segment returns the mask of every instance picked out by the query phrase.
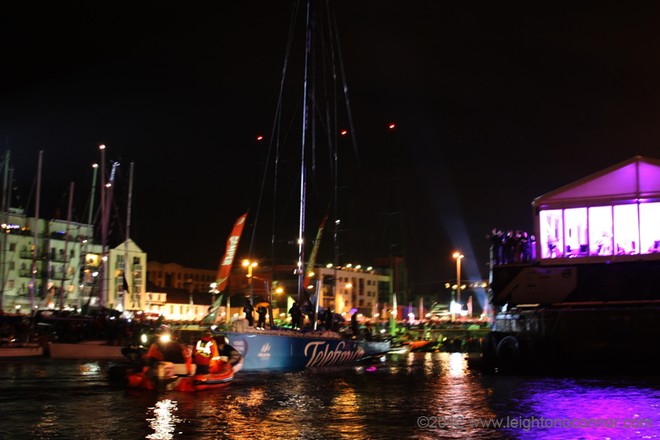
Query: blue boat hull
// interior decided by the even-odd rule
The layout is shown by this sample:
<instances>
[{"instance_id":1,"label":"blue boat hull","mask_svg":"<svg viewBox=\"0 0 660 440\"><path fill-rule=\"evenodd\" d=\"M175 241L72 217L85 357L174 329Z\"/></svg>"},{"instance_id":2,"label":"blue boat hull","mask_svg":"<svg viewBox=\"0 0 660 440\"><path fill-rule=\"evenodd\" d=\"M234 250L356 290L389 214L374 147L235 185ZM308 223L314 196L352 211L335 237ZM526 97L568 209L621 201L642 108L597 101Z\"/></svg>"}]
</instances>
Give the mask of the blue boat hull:
<instances>
[{"instance_id":1,"label":"blue boat hull","mask_svg":"<svg viewBox=\"0 0 660 440\"><path fill-rule=\"evenodd\" d=\"M306 368L348 365L362 359L365 355L363 348L355 341L346 339L330 338L300 334L261 333L249 333L225 332L230 344L240 352L243 357L243 371L276 370L301 370Z\"/></svg>"}]
</instances>

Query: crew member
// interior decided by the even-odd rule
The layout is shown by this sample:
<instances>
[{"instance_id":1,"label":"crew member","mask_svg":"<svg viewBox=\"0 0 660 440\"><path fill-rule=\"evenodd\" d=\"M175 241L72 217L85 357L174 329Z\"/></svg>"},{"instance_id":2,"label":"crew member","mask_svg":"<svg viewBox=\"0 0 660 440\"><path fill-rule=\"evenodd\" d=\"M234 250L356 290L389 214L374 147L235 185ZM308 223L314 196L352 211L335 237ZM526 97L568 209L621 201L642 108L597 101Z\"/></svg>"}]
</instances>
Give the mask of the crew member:
<instances>
[{"instance_id":1,"label":"crew member","mask_svg":"<svg viewBox=\"0 0 660 440\"><path fill-rule=\"evenodd\" d=\"M291 320L292 328L295 330L301 329L302 325L302 311L299 306L297 301L294 301L293 306L289 309L289 313L291 316Z\"/></svg>"},{"instance_id":2,"label":"crew member","mask_svg":"<svg viewBox=\"0 0 660 440\"><path fill-rule=\"evenodd\" d=\"M176 331L171 333L166 330L162 330L157 336L155 341L153 342L144 356L145 364L145 372L155 366L160 362L170 362L174 364L185 364L187 372L189 373L191 363L190 358L187 354L186 349L182 344L178 342L179 335Z\"/></svg>"},{"instance_id":3,"label":"crew member","mask_svg":"<svg viewBox=\"0 0 660 440\"><path fill-rule=\"evenodd\" d=\"M220 356L217 345L210 330L203 333L203 334L200 340L196 344L193 350L193 362L197 365L196 374L209 374L220 360Z\"/></svg>"},{"instance_id":4,"label":"crew member","mask_svg":"<svg viewBox=\"0 0 660 440\"><path fill-rule=\"evenodd\" d=\"M359 334L359 324L357 320L357 311L351 315L351 328L354 338L358 338Z\"/></svg>"},{"instance_id":5,"label":"crew member","mask_svg":"<svg viewBox=\"0 0 660 440\"><path fill-rule=\"evenodd\" d=\"M225 361L231 365L234 372L235 373L241 370L243 365L243 358L239 352L235 348L229 344L227 339L225 335L220 334L215 336L215 340L217 345L220 356L220 359Z\"/></svg>"},{"instance_id":6,"label":"crew member","mask_svg":"<svg viewBox=\"0 0 660 440\"><path fill-rule=\"evenodd\" d=\"M257 308L258 320L256 329L264 330L265 328L265 322L266 318L267 310L264 306L261 305Z\"/></svg>"},{"instance_id":7,"label":"crew member","mask_svg":"<svg viewBox=\"0 0 660 440\"><path fill-rule=\"evenodd\" d=\"M253 317L254 308L250 300L251 299L246 299L246 303L243 309L246 318L250 327L254 326L254 315Z\"/></svg>"}]
</instances>

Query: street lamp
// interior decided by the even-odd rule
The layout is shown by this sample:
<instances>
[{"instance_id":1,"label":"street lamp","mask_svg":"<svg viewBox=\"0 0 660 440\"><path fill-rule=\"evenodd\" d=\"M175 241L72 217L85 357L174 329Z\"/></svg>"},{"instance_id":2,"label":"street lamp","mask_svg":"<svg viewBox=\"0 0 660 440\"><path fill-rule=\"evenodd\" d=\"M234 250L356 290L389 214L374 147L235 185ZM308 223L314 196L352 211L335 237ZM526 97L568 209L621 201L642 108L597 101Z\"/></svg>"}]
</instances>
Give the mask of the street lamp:
<instances>
[{"instance_id":1,"label":"street lamp","mask_svg":"<svg viewBox=\"0 0 660 440\"><path fill-rule=\"evenodd\" d=\"M461 284L461 261L464 257L465 256L459 253L461 252L454 252L453 257L456 261L456 272L457 284L456 297L456 301L460 306L461 304L460 294Z\"/></svg>"},{"instance_id":2,"label":"street lamp","mask_svg":"<svg viewBox=\"0 0 660 440\"><path fill-rule=\"evenodd\" d=\"M255 261L251 261L247 259L246 259L242 261L242 266L247 269L247 273L246 277L248 278L248 285L250 298L250 302L252 303L254 302L253 293L253 287L252 280L253 276L252 274L253 268L257 266L259 264Z\"/></svg>"}]
</instances>

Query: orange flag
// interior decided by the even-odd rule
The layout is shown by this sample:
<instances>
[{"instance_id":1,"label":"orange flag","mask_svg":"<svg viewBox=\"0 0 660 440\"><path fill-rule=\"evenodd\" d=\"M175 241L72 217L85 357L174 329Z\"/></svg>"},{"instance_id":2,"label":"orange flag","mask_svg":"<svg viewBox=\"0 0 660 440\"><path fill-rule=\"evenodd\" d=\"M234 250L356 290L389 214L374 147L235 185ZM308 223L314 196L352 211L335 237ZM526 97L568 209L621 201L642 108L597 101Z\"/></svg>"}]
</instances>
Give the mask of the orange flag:
<instances>
[{"instance_id":1,"label":"orange flag","mask_svg":"<svg viewBox=\"0 0 660 440\"><path fill-rule=\"evenodd\" d=\"M217 291L222 292L226 286L237 249L242 232L248 213L245 213L236 220L232 231L227 241L225 254L219 266L217 280Z\"/></svg>"}]
</instances>

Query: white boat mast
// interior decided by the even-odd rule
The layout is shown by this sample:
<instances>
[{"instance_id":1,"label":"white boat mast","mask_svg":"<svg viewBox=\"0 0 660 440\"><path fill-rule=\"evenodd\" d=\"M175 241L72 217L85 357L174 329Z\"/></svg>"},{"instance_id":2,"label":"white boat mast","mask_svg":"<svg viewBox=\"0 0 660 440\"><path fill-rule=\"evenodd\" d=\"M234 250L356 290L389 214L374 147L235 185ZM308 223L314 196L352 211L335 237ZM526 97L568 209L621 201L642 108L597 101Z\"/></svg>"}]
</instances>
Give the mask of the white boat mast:
<instances>
[{"instance_id":1,"label":"white boat mast","mask_svg":"<svg viewBox=\"0 0 660 440\"><path fill-rule=\"evenodd\" d=\"M63 252L63 262L62 270L63 270L59 294L58 303L60 310L64 307L65 284L68 271L68 245L70 237L70 228L72 212L72 205L74 189L74 182L70 183L69 199L68 203L67 220L66 231L64 237L65 240Z\"/></svg>"},{"instance_id":2,"label":"white boat mast","mask_svg":"<svg viewBox=\"0 0 660 440\"><path fill-rule=\"evenodd\" d=\"M102 257L100 265L99 278L99 284L100 288L99 297L99 307L105 306L106 294L105 282L106 274L106 262L107 258L106 249L107 229L108 227L106 219L106 211L107 211L105 202L106 196L105 173L105 145L100 145L99 147L101 154L101 235L101 241L102 247L101 251Z\"/></svg>"},{"instance_id":3,"label":"white boat mast","mask_svg":"<svg viewBox=\"0 0 660 440\"><path fill-rule=\"evenodd\" d=\"M1 284L0 287L0 312L2 312L4 308L4 293L6 281L7 268L6 267L6 257L7 259L6 250L7 236L6 231L1 231L2 233L0 245L0 270L2 271L0 280ZM8 185L8 178L10 154L9 149L5 155L3 166L3 174L2 211L2 223L7 225L8 219L8 196L11 185Z\"/></svg>"},{"instance_id":4,"label":"white boat mast","mask_svg":"<svg viewBox=\"0 0 660 440\"><path fill-rule=\"evenodd\" d=\"M312 33L310 16L311 4L310 0L307 1L306 25L306 40L303 94L303 106L302 129L300 178L300 206L299 223L298 246L298 260L297 264L298 280L298 302L302 302L303 296L305 271L304 262L304 246L305 224L306 180L306 141L308 126L309 109L308 108L308 65L312 41Z\"/></svg>"},{"instance_id":5,"label":"white boat mast","mask_svg":"<svg viewBox=\"0 0 660 440\"><path fill-rule=\"evenodd\" d=\"M32 257L33 258L32 265L32 273L30 293L30 298L31 314L35 312L36 306L36 301L35 294L37 290L37 281L36 277L38 272L37 263L39 252L39 233L38 229L40 212L39 211L42 164L43 154L43 150L40 150L38 158L37 178L35 204L35 213L33 225L34 229L34 238Z\"/></svg>"},{"instance_id":6,"label":"white boat mast","mask_svg":"<svg viewBox=\"0 0 660 440\"><path fill-rule=\"evenodd\" d=\"M124 268L124 281L128 287L124 291L124 303L126 302L126 298L132 286L131 303L131 308L135 309L140 307L139 299L136 295L133 277L132 265L129 265L129 245L131 218L132 196L134 162L130 162L129 178L128 201L127 211L125 245ZM136 299L138 300L136 306Z\"/></svg>"}]
</instances>

